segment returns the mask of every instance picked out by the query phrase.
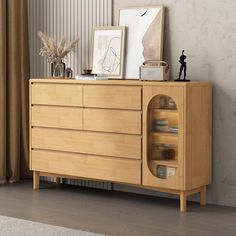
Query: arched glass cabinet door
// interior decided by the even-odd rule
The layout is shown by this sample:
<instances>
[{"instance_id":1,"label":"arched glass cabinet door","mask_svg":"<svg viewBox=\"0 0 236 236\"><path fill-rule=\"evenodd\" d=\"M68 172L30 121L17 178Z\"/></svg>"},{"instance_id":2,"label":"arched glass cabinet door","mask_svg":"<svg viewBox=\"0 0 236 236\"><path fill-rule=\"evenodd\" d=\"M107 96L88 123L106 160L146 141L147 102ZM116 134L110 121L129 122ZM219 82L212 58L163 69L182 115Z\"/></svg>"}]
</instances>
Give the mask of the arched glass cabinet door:
<instances>
[{"instance_id":1,"label":"arched glass cabinet door","mask_svg":"<svg viewBox=\"0 0 236 236\"><path fill-rule=\"evenodd\" d=\"M145 114L144 118L146 123L146 127L144 132L145 136L144 145L145 145L144 150L143 183L150 186L163 187L173 189L180 189L184 180L180 178L183 176L183 147L182 143L183 135L183 116L182 89L173 87L172 89L163 87L164 88L156 88L150 93L144 89L144 100Z\"/></svg>"}]
</instances>

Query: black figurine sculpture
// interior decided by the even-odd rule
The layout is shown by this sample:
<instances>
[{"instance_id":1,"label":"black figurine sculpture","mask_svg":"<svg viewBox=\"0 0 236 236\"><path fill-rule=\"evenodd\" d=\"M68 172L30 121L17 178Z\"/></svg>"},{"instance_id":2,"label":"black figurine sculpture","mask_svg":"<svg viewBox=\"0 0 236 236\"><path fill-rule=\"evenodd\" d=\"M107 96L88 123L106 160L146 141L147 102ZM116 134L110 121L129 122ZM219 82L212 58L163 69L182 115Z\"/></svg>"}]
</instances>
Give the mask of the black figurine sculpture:
<instances>
[{"instance_id":1,"label":"black figurine sculpture","mask_svg":"<svg viewBox=\"0 0 236 236\"><path fill-rule=\"evenodd\" d=\"M187 57L188 56L184 55L184 50L182 50L182 56L181 54L179 62L181 65L179 74L179 78L176 80L175 81L183 82L187 82L191 80L186 80L186 77L187 65L186 61L185 61ZM184 78L185 79L181 80L181 77L183 70L184 72Z\"/></svg>"}]
</instances>

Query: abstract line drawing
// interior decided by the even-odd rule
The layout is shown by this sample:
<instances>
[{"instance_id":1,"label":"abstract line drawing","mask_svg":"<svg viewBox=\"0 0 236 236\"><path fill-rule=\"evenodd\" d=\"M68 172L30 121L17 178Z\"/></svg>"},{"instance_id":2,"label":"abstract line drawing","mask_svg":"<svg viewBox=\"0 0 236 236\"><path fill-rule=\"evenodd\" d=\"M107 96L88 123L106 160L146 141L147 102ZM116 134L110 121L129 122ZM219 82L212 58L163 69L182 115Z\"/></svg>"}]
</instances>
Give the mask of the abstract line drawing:
<instances>
[{"instance_id":1,"label":"abstract line drawing","mask_svg":"<svg viewBox=\"0 0 236 236\"><path fill-rule=\"evenodd\" d=\"M122 78L123 64L124 32L124 27L114 27L109 27L109 29L103 28L97 28L94 30L93 45L93 51L92 72L95 74L104 74L112 78Z\"/></svg>"},{"instance_id":2,"label":"abstract line drawing","mask_svg":"<svg viewBox=\"0 0 236 236\"><path fill-rule=\"evenodd\" d=\"M112 37L109 42L107 47L107 51L106 51L103 59L102 60L101 64L102 70L104 74L116 74L120 72L116 70L120 69L119 68L120 62L119 51L118 53L113 45L115 44L119 44L121 39L120 37Z\"/></svg>"}]
</instances>

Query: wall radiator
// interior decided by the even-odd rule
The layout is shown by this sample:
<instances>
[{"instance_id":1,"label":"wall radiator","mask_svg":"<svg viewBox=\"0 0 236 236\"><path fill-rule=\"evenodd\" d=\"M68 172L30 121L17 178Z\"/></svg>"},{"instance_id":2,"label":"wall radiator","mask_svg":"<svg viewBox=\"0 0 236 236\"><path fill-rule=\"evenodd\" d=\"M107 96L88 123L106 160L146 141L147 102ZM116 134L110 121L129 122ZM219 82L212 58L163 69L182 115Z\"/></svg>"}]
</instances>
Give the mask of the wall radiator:
<instances>
[{"instance_id":1,"label":"wall radiator","mask_svg":"<svg viewBox=\"0 0 236 236\"><path fill-rule=\"evenodd\" d=\"M72 53L68 57L64 63L73 70L74 75L83 72L83 69L90 67L90 54L92 30L94 26L108 26L112 25L112 0L28 0L28 8L29 16L28 20L29 24L30 61L31 71L31 78L50 76L50 68L45 58L43 58L38 55L40 48L42 45L37 35L37 31L41 31L49 36L55 38L58 42L65 35L67 42L79 37L80 39L78 45ZM107 182L90 181L80 180L70 180L64 179L63 182L69 184L105 189L112 189L112 184ZM42 177L43 180L54 181L54 178Z\"/></svg>"}]
</instances>

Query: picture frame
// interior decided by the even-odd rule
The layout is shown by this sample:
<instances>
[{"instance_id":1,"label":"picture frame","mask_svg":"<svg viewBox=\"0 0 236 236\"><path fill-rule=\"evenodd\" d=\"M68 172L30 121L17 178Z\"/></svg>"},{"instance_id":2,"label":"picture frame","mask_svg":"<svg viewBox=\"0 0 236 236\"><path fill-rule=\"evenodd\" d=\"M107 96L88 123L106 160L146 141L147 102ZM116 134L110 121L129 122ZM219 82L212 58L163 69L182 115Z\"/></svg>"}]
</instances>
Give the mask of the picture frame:
<instances>
[{"instance_id":1,"label":"picture frame","mask_svg":"<svg viewBox=\"0 0 236 236\"><path fill-rule=\"evenodd\" d=\"M118 21L120 26L126 26L126 55L125 60L124 75L125 79L139 79L139 67L144 63L142 62L152 60L163 61L163 50L164 28L164 16L165 10L164 6L144 6L142 7L135 7L123 8L119 10L119 17Z\"/></svg>"},{"instance_id":2,"label":"picture frame","mask_svg":"<svg viewBox=\"0 0 236 236\"><path fill-rule=\"evenodd\" d=\"M93 29L92 44L92 53L91 57L92 65L92 74L100 74L106 76L110 79L123 79L124 65L124 61L125 39L125 32L126 26L111 26L109 27L96 27Z\"/></svg>"}]
</instances>

